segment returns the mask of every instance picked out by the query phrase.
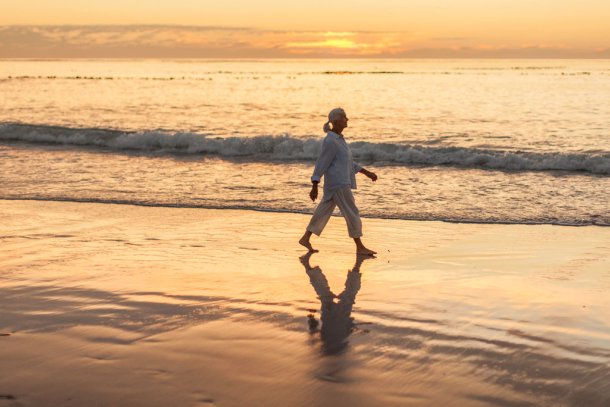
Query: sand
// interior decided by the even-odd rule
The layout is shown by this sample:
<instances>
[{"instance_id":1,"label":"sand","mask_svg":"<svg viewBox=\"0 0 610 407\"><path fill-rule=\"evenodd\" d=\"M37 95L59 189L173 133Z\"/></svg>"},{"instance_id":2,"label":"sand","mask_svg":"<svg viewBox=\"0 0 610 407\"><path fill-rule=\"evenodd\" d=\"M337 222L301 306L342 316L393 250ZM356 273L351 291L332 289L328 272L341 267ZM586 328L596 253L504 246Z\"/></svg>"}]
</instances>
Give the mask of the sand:
<instances>
[{"instance_id":1,"label":"sand","mask_svg":"<svg viewBox=\"0 0 610 407\"><path fill-rule=\"evenodd\" d=\"M485 225L364 219L365 243L380 252L376 259L358 260L342 219L333 218L323 236L312 241L322 251L307 259L297 241L309 218L305 215L247 211L162 208L68 202L0 201L0 406L243 406L566 405L609 406L610 400L610 228L509 225Z\"/></svg>"}]
</instances>

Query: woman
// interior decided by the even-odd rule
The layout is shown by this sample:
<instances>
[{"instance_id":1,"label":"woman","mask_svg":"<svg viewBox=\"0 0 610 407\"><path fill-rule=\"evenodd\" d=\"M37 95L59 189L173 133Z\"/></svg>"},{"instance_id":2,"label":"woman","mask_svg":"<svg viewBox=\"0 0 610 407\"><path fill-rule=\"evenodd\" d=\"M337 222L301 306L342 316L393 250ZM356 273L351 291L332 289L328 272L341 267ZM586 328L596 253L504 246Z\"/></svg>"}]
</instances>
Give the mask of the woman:
<instances>
[{"instance_id":1,"label":"woman","mask_svg":"<svg viewBox=\"0 0 610 407\"><path fill-rule=\"evenodd\" d=\"M353 161L351 152L342 134L343 130L347 127L348 119L345 111L341 108L335 108L329 113L327 122L323 128L327 135L323 141L321 151L311 178L312 188L309 195L313 202L318 198L318 185L322 176L324 176L324 192L322 200L317 207L307 228L299 243L304 246L311 252L316 252L309 241L312 233L319 236L333 213L334 208L338 206L347 224L349 235L355 241L358 254L371 256L377 253L365 247L361 241L362 231L362 226L358 210L351 190L356 188L355 173L361 172L373 181L377 181L377 176Z\"/></svg>"}]
</instances>

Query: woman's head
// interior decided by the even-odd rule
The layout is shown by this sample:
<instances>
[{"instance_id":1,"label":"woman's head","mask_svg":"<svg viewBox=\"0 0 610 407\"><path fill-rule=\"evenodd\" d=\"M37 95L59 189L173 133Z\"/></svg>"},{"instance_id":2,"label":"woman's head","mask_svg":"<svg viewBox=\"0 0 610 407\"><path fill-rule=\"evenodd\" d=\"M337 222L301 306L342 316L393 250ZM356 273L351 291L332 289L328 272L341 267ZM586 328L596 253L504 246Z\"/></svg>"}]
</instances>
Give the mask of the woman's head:
<instances>
[{"instance_id":1,"label":"woman's head","mask_svg":"<svg viewBox=\"0 0 610 407\"><path fill-rule=\"evenodd\" d=\"M348 118L343 108L338 107L330 111L328 115L328 121L324 124L323 128L324 132L328 132L328 131L332 130L337 133L340 133L343 129L347 127Z\"/></svg>"}]
</instances>

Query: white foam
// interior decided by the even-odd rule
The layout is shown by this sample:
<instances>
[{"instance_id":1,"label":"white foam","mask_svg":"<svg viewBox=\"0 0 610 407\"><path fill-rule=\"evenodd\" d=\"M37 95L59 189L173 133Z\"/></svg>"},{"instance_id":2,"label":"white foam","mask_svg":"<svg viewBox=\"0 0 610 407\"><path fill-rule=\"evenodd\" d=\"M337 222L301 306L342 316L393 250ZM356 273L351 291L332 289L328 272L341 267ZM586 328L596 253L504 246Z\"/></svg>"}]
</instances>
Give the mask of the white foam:
<instances>
[{"instance_id":1,"label":"white foam","mask_svg":"<svg viewBox=\"0 0 610 407\"><path fill-rule=\"evenodd\" d=\"M53 126L18 124L2 124L0 128L0 140L58 144L80 146L101 147L119 151L126 150L161 152L173 154L206 154L227 157L241 157L256 160L315 160L319 152L322 136L318 139L301 139L285 135L279 136L266 135L251 137L239 137L219 138L203 134L178 132L174 133L152 131L142 132L124 132L106 129L79 129ZM561 152L543 153L468 148L462 147L436 147L386 143L352 142L351 148L355 159L367 163L378 163L398 165L442 165L510 171L576 171L594 174L610 175L610 153L565 153Z\"/></svg>"}]
</instances>

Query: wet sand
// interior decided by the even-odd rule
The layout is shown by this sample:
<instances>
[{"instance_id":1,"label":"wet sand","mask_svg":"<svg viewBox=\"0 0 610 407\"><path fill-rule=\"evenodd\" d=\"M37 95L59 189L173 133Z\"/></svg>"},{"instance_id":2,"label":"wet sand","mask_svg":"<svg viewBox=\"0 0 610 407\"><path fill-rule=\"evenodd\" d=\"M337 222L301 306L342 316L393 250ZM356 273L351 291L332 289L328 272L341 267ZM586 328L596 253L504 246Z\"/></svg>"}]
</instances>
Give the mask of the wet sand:
<instances>
[{"instance_id":1,"label":"wet sand","mask_svg":"<svg viewBox=\"0 0 610 407\"><path fill-rule=\"evenodd\" d=\"M341 218L333 218L322 238L312 240L321 251L307 259L297 242L309 216L247 211L157 208L102 204L0 200L0 406L252 406L283 405L289 406L520 405L610 405L610 228L507 225L485 225L364 219L365 243L380 252L376 259L357 259Z\"/></svg>"}]
</instances>

